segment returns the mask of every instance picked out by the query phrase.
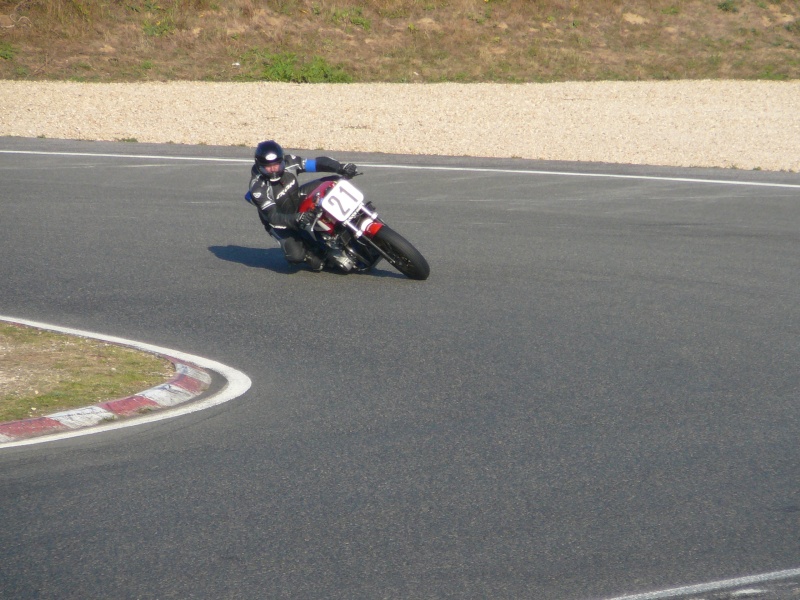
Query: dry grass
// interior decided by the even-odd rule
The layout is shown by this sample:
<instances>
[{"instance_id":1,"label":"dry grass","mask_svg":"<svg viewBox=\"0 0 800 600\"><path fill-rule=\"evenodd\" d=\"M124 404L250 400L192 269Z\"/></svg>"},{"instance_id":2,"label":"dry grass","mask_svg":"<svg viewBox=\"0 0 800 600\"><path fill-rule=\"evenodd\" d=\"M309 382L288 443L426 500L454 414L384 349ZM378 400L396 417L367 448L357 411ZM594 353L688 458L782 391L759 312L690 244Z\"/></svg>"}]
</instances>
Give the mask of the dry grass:
<instances>
[{"instance_id":1,"label":"dry grass","mask_svg":"<svg viewBox=\"0 0 800 600\"><path fill-rule=\"evenodd\" d=\"M0 79L70 79L86 81L208 80L220 81L274 79L305 81L490 81L511 82L628 79L800 79L800 2L788 0L594 0L382 0L365 3L349 0L73 0L0 1Z\"/></svg>"}]
</instances>

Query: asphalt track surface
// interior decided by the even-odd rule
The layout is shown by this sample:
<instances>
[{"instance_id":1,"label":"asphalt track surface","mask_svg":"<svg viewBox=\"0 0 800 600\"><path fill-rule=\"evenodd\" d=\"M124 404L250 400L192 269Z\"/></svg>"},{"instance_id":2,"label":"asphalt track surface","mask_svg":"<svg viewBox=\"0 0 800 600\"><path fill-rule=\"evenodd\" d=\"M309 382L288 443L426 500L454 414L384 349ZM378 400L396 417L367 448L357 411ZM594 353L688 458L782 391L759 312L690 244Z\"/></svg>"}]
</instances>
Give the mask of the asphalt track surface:
<instances>
[{"instance_id":1,"label":"asphalt track surface","mask_svg":"<svg viewBox=\"0 0 800 600\"><path fill-rule=\"evenodd\" d=\"M800 174L448 158L339 154L365 166L357 182L391 225L415 244L432 264L429 281L410 282L383 263L373 274L344 276L289 268L244 199L250 149L0 138L0 150L64 154L0 153L0 314L133 339L218 360L249 375L251 390L233 401L182 417L105 433L0 451L0 598L518 598L577 600L615 597L800 568Z\"/></svg>"}]
</instances>

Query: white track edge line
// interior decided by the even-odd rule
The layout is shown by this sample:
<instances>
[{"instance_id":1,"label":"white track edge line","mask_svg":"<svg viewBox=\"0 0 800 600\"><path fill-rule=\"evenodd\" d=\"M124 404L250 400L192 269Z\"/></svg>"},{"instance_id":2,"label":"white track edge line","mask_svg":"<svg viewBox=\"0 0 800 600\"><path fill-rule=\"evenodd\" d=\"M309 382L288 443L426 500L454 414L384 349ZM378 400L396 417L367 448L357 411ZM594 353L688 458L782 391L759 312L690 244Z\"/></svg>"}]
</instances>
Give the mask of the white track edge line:
<instances>
[{"instance_id":1,"label":"white track edge line","mask_svg":"<svg viewBox=\"0 0 800 600\"><path fill-rule=\"evenodd\" d=\"M146 352L155 353L184 360L220 374L227 381L222 389L208 398L182 406L157 411L141 417L134 417L85 429L58 433L36 438L0 443L0 450L11 447L28 445L59 440L145 424L189 414L221 404L243 395L252 385L250 378L243 373L219 362L202 357L137 341L23 319L0 315L0 321L4 321L51 331L90 338L135 348Z\"/></svg>"},{"instance_id":2,"label":"white track edge line","mask_svg":"<svg viewBox=\"0 0 800 600\"><path fill-rule=\"evenodd\" d=\"M685 596L738 587L758 583L762 583L795 577L800 577L800 568L792 569L761 574L688 586L680 587L645 593L621 596L607 599L605 600L657 600Z\"/></svg>"},{"instance_id":3,"label":"white track edge line","mask_svg":"<svg viewBox=\"0 0 800 600\"><path fill-rule=\"evenodd\" d=\"M402 165L362 163L361 166L373 168L382 168L414 170L477 172L531 175L545 175L565 177L583 177L608 178L653 181L664 181L684 183L766 187L793 189L800 189L800 184L724 180L678 177L615 174L607 173L582 173L536 170L458 167L411 165ZM250 164L253 160L210 157L198 157L120 154L88 153L58 152L10 150L0 150L0 154L21 154L92 157L107 158L129 158L186 161L221 162Z\"/></svg>"}]
</instances>

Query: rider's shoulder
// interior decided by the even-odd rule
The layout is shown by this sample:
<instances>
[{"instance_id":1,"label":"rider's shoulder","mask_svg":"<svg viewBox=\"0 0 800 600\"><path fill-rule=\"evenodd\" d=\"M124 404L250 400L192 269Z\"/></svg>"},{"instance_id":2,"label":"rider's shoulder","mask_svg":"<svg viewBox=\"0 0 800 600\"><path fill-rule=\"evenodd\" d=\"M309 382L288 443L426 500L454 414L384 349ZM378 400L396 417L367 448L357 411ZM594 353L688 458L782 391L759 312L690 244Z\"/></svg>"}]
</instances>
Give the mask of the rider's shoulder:
<instances>
[{"instance_id":1,"label":"rider's shoulder","mask_svg":"<svg viewBox=\"0 0 800 600\"><path fill-rule=\"evenodd\" d=\"M255 176L251 178L249 186L251 189L257 187L261 186L262 187L266 185L266 180L260 174L256 174Z\"/></svg>"}]
</instances>

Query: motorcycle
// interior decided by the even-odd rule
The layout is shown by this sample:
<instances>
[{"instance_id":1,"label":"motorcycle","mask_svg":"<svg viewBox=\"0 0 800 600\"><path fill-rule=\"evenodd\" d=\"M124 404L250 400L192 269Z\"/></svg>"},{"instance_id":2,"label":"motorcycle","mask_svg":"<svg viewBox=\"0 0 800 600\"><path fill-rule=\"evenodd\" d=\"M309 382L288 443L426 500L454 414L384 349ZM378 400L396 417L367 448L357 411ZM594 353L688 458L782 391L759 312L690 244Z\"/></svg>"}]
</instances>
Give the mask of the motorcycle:
<instances>
[{"instance_id":1,"label":"motorcycle","mask_svg":"<svg viewBox=\"0 0 800 600\"><path fill-rule=\"evenodd\" d=\"M365 202L364 195L350 180L336 176L324 178L308 193L299 206L299 213L312 212L312 218L303 231L303 235L310 250L325 261L326 266L345 272L367 272L384 259L404 275L414 280L426 280L431 272L427 261L411 243L384 223L371 202Z\"/></svg>"}]
</instances>

